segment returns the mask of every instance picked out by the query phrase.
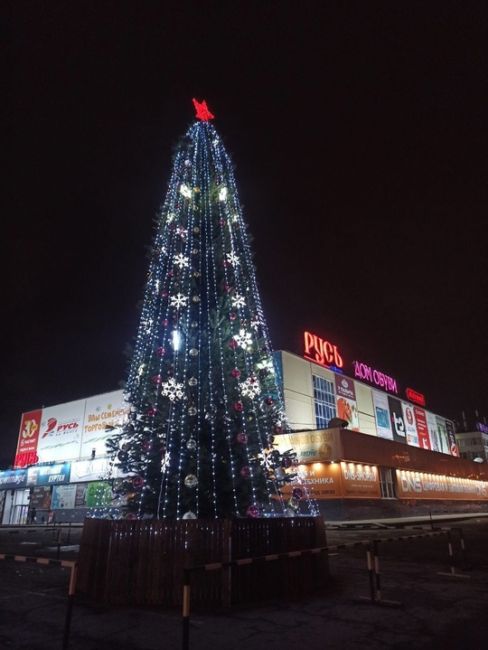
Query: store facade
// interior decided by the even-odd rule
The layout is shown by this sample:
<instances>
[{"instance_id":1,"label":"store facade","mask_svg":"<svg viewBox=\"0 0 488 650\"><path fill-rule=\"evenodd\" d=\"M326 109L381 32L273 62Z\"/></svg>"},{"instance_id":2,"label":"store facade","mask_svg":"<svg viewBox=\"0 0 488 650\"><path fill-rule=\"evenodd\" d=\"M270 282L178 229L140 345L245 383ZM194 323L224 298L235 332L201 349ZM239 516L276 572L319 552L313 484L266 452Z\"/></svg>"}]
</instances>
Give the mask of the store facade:
<instances>
[{"instance_id":1,"label":"store facade","mask_svg":"<svg viewBox=\"0 0 488 650\"><path fill-rule=\"evenodd\" d=\"M276 436L276 442L281 450L295 449L300 464L292 471L315 499L326 518L338 520L451 512L488 512L488 465L459 458L453 421L427 410L425 396L411 387L403 387L398 379L364 361L347 361L339 345L309 332L304 332L302 356L281 350L275 353L275 368L283 387L286 416L292 432ZM22 414L14 469L0 473L0 522L4 524L27 524L35 510L36 523L82 521L87 516L116 515L125 504L116 492L119 481L132 479L122 476L106 454L106 441L125 423L129 410L121 390L32 411ZM290 488L287 498L294 498Z\"/></svg>"}]
</instances>

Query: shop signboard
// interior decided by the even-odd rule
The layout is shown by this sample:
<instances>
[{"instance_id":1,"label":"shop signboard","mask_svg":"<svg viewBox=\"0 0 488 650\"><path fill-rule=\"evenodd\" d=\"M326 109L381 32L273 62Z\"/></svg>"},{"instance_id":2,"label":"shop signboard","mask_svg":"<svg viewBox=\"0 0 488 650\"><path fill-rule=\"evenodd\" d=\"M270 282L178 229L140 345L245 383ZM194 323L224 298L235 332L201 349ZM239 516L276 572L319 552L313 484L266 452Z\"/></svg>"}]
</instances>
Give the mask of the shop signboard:
<instances>
[{"instance_id":1,"label":"shop signboard","mask_svg":"<svg viewBox=\"0 0 488 650\"><path fill-rule=\"evenodd\" d=\"M419 447L419 441L418 434L416 426L414 414L414 410L413 406L407 403L402 402L403 415L406 428L406 432L407 444Z\"/></svg>"},{"instance_id":2,"label":"shop signboard","mask_svg":"<svg viewBox=\"0 0 488 650\"><path fill-rule=\"evenodd\" d=\"M129 405L125 402L123 391L119 390L89 398L86 401L80 457L83 458L103 456L107 455L106 442L108 438L120 432L120 428L127 420L129 412Z\"/></svg>"},{"instance_id":3,"label":"shop signboard","mask_svg":"<svg viewBox=\"0 0 488 650\"><path fill-rule=\"evenodd\" d=\"M451 454L456 457L460 456L458 445L457 446L455 435L455 430L453 422L447 419L445 422L448 437L449 445L449 450Z\"/></svg>"},{"instance_id":4,"label":"shop signboard","mask_svg":"<svg viewBox=\"0 0 488 650\"><path fill-rule=\"evenodd\" d=\"M32 486L53 485L69 483L70 477L70 462L41 466L34 466L27 469L27 487Z\"/></svg>"},{"instance_id":5,"label":"shop signboard","mask_svg":"<svg viewBox=\"0 0 488 650\"><path fill-rule=\"evenodd\" d=\"M42 410L38 409L33 411L27 412L22 414L16 455L14 465L16 467L24 467L29 464L33 464L38 461L37 450L40 428L41 424Z\"/></svg>"},{"instance_id":6,"label":"shop signboard","mask_svg":"<svg viewBox=\"0 0 488 650\"><path fill-rule=\"evenodd\" d=\"M434 451L441 452L442 450L437 427L436 416L430 412L426 411L426 415L429 434L431 445L431 449Z\"/></svg>"},{"instance_id":7,"label":"shop signboard","mask_svg":"<svg viewBox=\"0 0 488 650\"><path fill-rule=\"evenodd\" d=\"M354 431L359 431L359 421L355 390L354 381L342 375L336 374L335 379L336 399L337 417L348 422L348 427Z\"/></svg>"},{"instance_id":8,"label":"shop signboard","mask_svg":"<svg viewBox=\"0 0 488 650\"><path fill-rule=\"evenodd\" d=\"M111 472L110 460L107 458L96 458L92 460L84 460L71 463L71 472L70 479L72 483L95 481L103 479L107 479L115 474L117 470Z\"/></svg>"},{"instance_id":9,"label":"shop signboard","mask_svg":"<svg viewBox=\"0 0 488 650\"><path fill-rule=\"evenodd\" d=\"M298 480L295 482L287 484L282 490L285 497L292 496L294 490L299 489L306 492L313 499L320 500L342 497L341 484L340 465L327 463L312 463L314 464L301 465L297 468Z\"/></svg>"},{"instance_id":10,"label":"shop signboard","mask_svg":"<svg viewBox=\"0 0 488 650\"><path fill-rule=\"evenodd\" d=\"M395 379L376 369L360 361L353 361L354 378L374 384L383 390L398 394L398 387L396 379Z\"/></svg>"},{"instance_id":11,"label":"shop signboard","mask_svg":"<svg viewBox=\"0 0 488 650\"><path fill-rule=\"evenodd\" d=\"M50 407L43 409L40 433L37 450L40 462L48 462L75 459L79 458L84 413L86 400L79 400Z\"/></svg>"},{"instance_id":12,"label":"shop signboard","mask_svg":"<svg viewBox=\"0 0 488 650\"><path fill-rule=\"evenodd\" d=\"M414 414L417 431L418 435L419 443L420 448L430 450L431 448L430 439L428 429L426 416L426 412L422 408L418 407L414 407Z\"/></svg>"},{"instance_id":13,"label":"shop signboard","mask_svg":"<svg viewBox=\"0 0 488 650\"><path fill-rule=\"evenodd\" d=\"M342 493L344 497L355 498L380 498L381 494L377 467L363 464L341 462L342 482Z\"/></svg>"},{"instance_id":14,"label":"shop signboard","mask_svg":"<svg viewBox=\"0 0 488 650\"><path fill-rule=\"evenodd\" d=\"M317 431L302 432L287 434L282 434L275 436L275 443L278 450L282 453L292 449L296 452L298 463L309 463L323 461L333 461L341 458L340 439L335 434L334 430L321 430Z\"/></svg>"},{"instance_id":15,"label":"shop signboard","mask_svg":"<svg viewBox=\"0 0 488 650\"><path fill-rule=\"evenodd\" d=\"M391 426L390 415L388 403L388 398L386 394L373 390L373 401L376 419L376 427L379 438L380 437L392 440L393 438L393 434Z\"/></svg>"},{"instance_id":16,"label":"shop signboard","mask_svg":"<svg viewBox=\"0 0 488 650\"><path fill-rule=\"evenodd\" d=\"M52 510L65 509L72 509L75 507L76 493L77 486L73 484L68 485L56 485L53 487L52 500Z\"/></svg>"},{"instance_id":17,"label":"shop signboard","mask_svg":"<svg viewBox=\"0 0 488 650\"><path fill-rule=\"evenodd\" d=\"M407 442L406 433L406 426L403 414L402 404L401 401L388 395L388 403L390 414L390 419L393 435L393 439L398 442L405 443Z\"/></svg>"},{"instance_id":18,"label":"shop signboard","mask_svg":"<svg viewBox=\"0 0 488 650\"><path fill-rule=\"evenodd\" d=\"M31 508L35 507L37 510L44 509L50 510L51 506L51 488L48 486L37 486L32 488L31 488L29 504Z\"/></svg>"},{"instance_id":19,"label":"shop signboard","mask_svg":"<svg viewBox=\"0 0 488 650\"><path fill-rule=\"evenodd\" d=\"M397 492L398 498L432 499L467 500L488 500L488 482L463 478L430 474L404 470L396 470L397 484Z\"/></svg>"},{"instance_id":20,"label":"shop signboard","mask_svg":"<svg viewBox=\"0 0 488 650\"><path fill-rule=\"evenodd\" d=\"M75 508L86 507L86 495L87 491L88 483L78 484L76 485Z\"/></svg>"},{"instance_id":21,"label":"shop signboard","mask_svg":"<svg viewBox=\"0 0 488 650\"><path fill-rule=\"evenodd\" d=\"M27 482L27 469L16 469L14 470L10 470L0 471L0 490L4 490L22 488L26 486Z\"/></svg>"}]
</instances>

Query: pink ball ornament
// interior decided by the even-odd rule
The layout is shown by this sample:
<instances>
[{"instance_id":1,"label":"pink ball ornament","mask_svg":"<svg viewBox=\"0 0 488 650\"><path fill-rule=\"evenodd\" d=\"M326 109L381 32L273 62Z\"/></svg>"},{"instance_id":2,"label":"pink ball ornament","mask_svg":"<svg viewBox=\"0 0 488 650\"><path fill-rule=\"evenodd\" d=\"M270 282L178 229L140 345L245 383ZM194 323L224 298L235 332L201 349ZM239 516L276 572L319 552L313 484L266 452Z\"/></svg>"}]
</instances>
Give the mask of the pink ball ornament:
<instances>
[{"instance_id":1,"label":"pink ball ornament","mask_svg":"<svg viewBox=\"0 0 488 650\"><path fill-rule=\"evenodd\" d=\"M241 374L241 372L236 368L234 368L231 372L232 377L237 378L239 378Z\"/></svg>"},{"instance_id":2,"label":"pink ball ornament","mask_svg":"<svg viewBox=\"0 0 488 650\"><path fill-rule=\"evenodd\" d=\"M246 444L248 439L247 435L243 432L239 432L236 437L237 441L242 444Z\"/></svg>"},{"instance_id":3,"label":"pink ball ornament","mask_svg":"<svg viewBox=\"0 0 488 650\"><path fill-rule=\"evenodd\" d=\"M250 476L250 468L247 466L243 466L240 471L240 475L244 478L249 478Z\"/></svg>"},{"instance_id":4,"label":"pink ball ornament","mask_svg":"<svg viewBox=\"0 0 488 650\"><path fill-rule=\"evenodd\" d=\"M230 312L229 316L229 320L231 321L235 321L237 317L237 314L234 312Z\"/></svg>"},{"instance_id":5,"label":"pink ball ornament","mask_svg":"<svg viewBox=\"0 0 488 650\"><path fill-rule=\"evenodd\" d=\"M146 414L151 417L156 415L157 411L157 409L153 407L149 407L151 408L147 409Z\"/></svg>"},{"instance_id":6,"label":"pink ball ornament","mask_svg":"<svg viewBox=\"0 0 488 650\"><path fill-rule=\"evenodd\" d=\"M238 412L242 412L243 410L243 403L240 401L236 401L233 405L234 410Z\"/></svg>"},{"instance_id":7,"label":"pink ball ornament","mask_svg":"<svg viewBox=\"0 0 488 650\"><path fill-rule=\"evenodd\" d=\"M265 400L265 404L269 406L273 405L274 402L273 398L269 397L268 396Z\"/></svg>"},{"instance_id":8,"label":"pink ball ornament","mask_svg":"<svg viewBox=\"0 0 488 650\"><path fill-rule=\"evenodd\" d=\"M159 374L152 376L151 379L152 383L156 384L157 385L161 383L162 383L162 376Z\"/></svg>"},{"instance_id":9,"label":"pink ball ornament","mask_svg":"<svg viewBox=\"0 0 488 650\"><path fill-rule=\"evenodd\" d=\"M248 507L246 511L246 515L251 518L257 518L259 515L259 509L256 505L252 505Z\"/></svg>"},{"instance_id":10,"label":"pink ball ornament","mask_svg":"<svg viewBox=\"0 0 488 650\"><path fill-rule=\"evenodd\" d=\"M143 480L141 477L135 476L137 477L133 477L132 482L134 488L138 489L142 487L144 481Z\"/></svg>"},{"instance_id":11,"label":"pink ball ornament","mask_svg":"<svg viewBox=\"0 0 488 650\"><path fill-rule=\"evenodd\" d=\"M168 319L164 319L162 322L162 325L165 327L167 327L169 322Z\"/></svg>"},{"instance_id":12,"label":"pink ball ornament","mask_svg":"<svg viewBox=\"0 0 488 650\"><path fill-rule=\"evenodd\" d=\"M229 341L228 346L233 350L235 350L236 349L238 345L237 341L233 338L232 337Z\"/></svg>"},{"instance_id":13,"label":"pink ball ornament","mask_svg":"<svg viewBox=\"0 0 488 650\"><path fill-rule=\"evenodd\" d=\"M164 347L162 346L161 346L157 348L156 351L157 356L162 357L164 356L166 351Z\"/></svg>"}]
</instances>

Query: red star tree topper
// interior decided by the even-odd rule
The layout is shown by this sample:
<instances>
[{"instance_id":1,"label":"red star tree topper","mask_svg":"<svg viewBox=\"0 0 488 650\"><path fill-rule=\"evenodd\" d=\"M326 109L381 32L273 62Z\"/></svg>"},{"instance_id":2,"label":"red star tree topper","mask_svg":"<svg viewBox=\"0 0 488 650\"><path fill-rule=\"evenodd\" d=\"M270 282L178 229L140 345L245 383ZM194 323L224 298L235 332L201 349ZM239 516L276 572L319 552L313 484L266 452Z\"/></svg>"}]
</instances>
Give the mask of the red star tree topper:
<instances>
[{"instance_id":1,"label":"red star tree topper","mask_svg":"<svg viewBox=\"0 0 488 650\"><path fill-rule=\"evenodd\" d=\"M207 106L206 101L198 102L194 97L192 100L195 108L196 114L196 118L202 121L209 121L215 117L209 110Z\"/></svg>"}]
</instances>

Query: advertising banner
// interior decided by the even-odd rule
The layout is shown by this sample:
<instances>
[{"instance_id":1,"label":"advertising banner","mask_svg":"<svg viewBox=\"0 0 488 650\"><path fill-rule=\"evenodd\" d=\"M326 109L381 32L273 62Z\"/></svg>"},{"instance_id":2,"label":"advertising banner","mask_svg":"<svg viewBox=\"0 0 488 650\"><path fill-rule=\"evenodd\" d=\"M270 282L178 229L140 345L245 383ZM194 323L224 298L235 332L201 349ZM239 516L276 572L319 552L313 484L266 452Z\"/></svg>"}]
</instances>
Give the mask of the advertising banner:
<instances>
[{"instance_id":1,"label":"advertising banner","mask_svg":"<svg viewBox=\"0 0 488 650\"><path fill-rule=\"evenodd\" d=\"M23 467L27 465L36 463L38 459L37 450L39 436L39 432L41 424L42 410L39 409L22 414L19 435L16 457L14 463L15 467Z\"/></svg>"},{"instance_id":2,"label":"advertising banner","mask_svg":"<svg viewBox=\"0 0 488 650\"><path fill-rule=\"evenodd\" d=\"M39 487L34 487L31 489L30 498L29 504L31 508L34 507L37 509L51 509L51 488L46 486L41 486Z\"/></svg>"},{"instance_id":3,"label":"advertising banner","mask_svg":"<svg viewBox=\"0 0 488 650\"><path fill-rule=\"evenodd\" d=\"M337 417L347 421L351 430L359 431L359 422L354 381L342 375L336 374L335 380L336 396Z\"/></svg>"},{"instance_id":4,"label":"advertising banner","mask_svg":"<svg viewBox=\"0 0 488 650\"><path fill-rule=\"evenodd\" d=\"M450 454L450 448L447 430L446 425L446 420L436 415L435 421L436 419L437 429L441 447L439 451L446 454Z\"/></svg>"},{"instance_id":5,"label":"advertising banner","mask_svg":"<svg viewBox=\"0 0 488 650\"><path fill-rule=\"evenodd\" d=\"M467 500L488 500L488 482L456 477L428 474L410 471L396 470L397 484L397 492L398 498L432 499Z\"/></svg>"},{"instance_id":6,"label":"advertising banner","mask_svg":"<svg viewBox=\"0 0 488 650\"><path fill-rule=\"evenodd\" d=\"M0 490L14 489L18 488L25 487L27 482L27 470L23 469L18 469L14 470L10 470L0 471Z\"/></svg>"},{"instance_id":7,"label":"advertising banner","mask_svg":"<svg viewBox=\"0 0 488 650\"><path fill-rule=\"evenodd\" d=\"M86 495L88 484L78 484L76 487L75 508L86 507Z\"/></svg>"},{"instance_id":8,"label":"advertising banner","mask_svg":"<svg viewBox=\"0 0 488 650\"><path fill-rule=\"evenodd\" d=\"M112 476L110 473L110 460L106 458L97 458L99 459L78 461L71 464L71 472L70 479L72 483L95 481L112 477L117 473L117 470L112 471Z\"/></svg>"},{"instance_id":9,"label":"advertising banner","mask_svg":"<svg viewBox=\"0 0 488 650\"><path fill-rule=\"evenodd\" d=\"M75 459L79 458L83 422L86 400L79 400L50 407L43 409L40 433L37 451L40 462L48 462Z\"/></svg>"},{"instance_id":10,"label":"advertising banner","mask_svg":"<svg viewBox=\"0 0 488 650\"><path fill-rule=\"evenodd\" d=\"M393 438L393 432L391 427L390 414L388 404L388 398L386 394L373 390L373 401L376 419L376 425L378 436L392 440Z\"/></svg>"},{"instance_id":11,"label":"advertising banner","mask_svg":"<svg viewBox=\"0 0 488 650\"><path fill-rule=\"evenodd\" d=\"M419 407L414 407L414 413L415 419L419 442L419 446L423 449L431 450L430 440L427 423L426 414L424 410Z\"/></svg>"},{"instance_id":12,"label":"advertising banner","mask_svg":"<svg viewBox=\"0 0 488 650\"><path fill-rule=\"evenodd\" d=\"M58 464L42 466L36 466L28 468L27 473L27 487L31 486L54 485L58 484L69 483L70 477L70 463L61 463L63 464Z\"/></svg>"},{"instance_id":13,"label":"advertising banner","mask_svg":"<svg viewBox=\"0 0 488 650\"><path fill-rule=\"evenodd\" d=\"M52 498L52 510L63 509L72 509L75 507L76 491L77 485L55 485L53 489Z\"/></svg>"},{"instance_id":14,"label":"advertising banner","mask_svg":"<svg viewBox=\"0 0 488 650\"><path fill-rule=\"evenodd\" d=\"M456 442L455 434L455 430L453 422L447 419L445 422L448 437L449 445L449 450L451 454L456 457L460 457L458 446Z\"/></svg>"},{"instance_id":15,"label":"advertising banner","mask_svg":"<svg viewBox=\"0 0 488 650\"><path fill-rule=\"evenodd\" d=\"M442 450L438 432L437 428L437 424L435 415L427 411L426 410L426 415L429 434L431 445L431 449L434 451L441 452Z\"/></svg>"},{"instance_id":16,"label":"advertising banner","mask_svg":"<svg viewBox=\"0 0 488 650\"><path fill-rule=\"evenodd\" d=\"M341 462L342 480L342 492L344 497L355 498L380 498L381 494L377 467L373 466L361 464Z\"/></svg>"},{"instance_id":17,"label":"advertising banner","mask_svg":"<svg viewBox=\"0 0 488 650\"><path fill-rule=\"evenodd\" d=\"M406 426L403 414L402 403L398 399L388 396L388 402L390 414L390 421L392 426L393 438L396 442L406 443Z\"/></svg>"},{"instance_id":18,"label":"advertising banner","mask_svg":"<svg viewBox=\"0 0 488 650\"><path fill-rule=\"evenodd\" d=\"M310 498L318 500L337 498L342 497L340 465L336 464L315 463L313 464L301 465L297 468L298 480L296 483L290 483L285 485L282 491L285 498L292 496L293 490L303 486L307 492Z\"/></svg>"},{"instance_id":19,"label":"advertising banner","mask_svg":"<svg viewBox=\"0 0 488 650\"><path fill-rule=\"evenodd\" d=\"M341 457L340 439L333 430L329 431L323 430L318 431L304 432L286 434L280 434L275 437L275 442L278 450L283 453L291 449L295 451L297 455L298 462L302 463L337 460Z\"/></svg>"},{"instance_id":20,"label":"advertising banner","mask_svg":"<svg viewBox=\"0 0 488 650\"><path fill-rule=\"evenodd\" d=\"M80 457L103 456L107 454L106 445L106 440L111 436L119 432L121 427L127 420L129 408L123 397L123 391L119 390L86 399L86 404ZM115 427L110 431L105 430L107 427Z\"/></svg>"},{"instance_id":21,"label":"advertising banner","mask_svg":"<svg viewBox=\"0 0 488 650\"><path fill-rule=\"evenodd\" d=\"M406 428L406 432L407 444L419 447L419 440L416 426L415 421L414 412L414 408L412 405L402 402L403 415Z\"/></svg>"}]
</instances>

